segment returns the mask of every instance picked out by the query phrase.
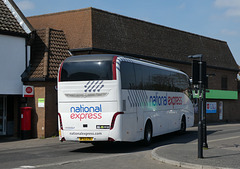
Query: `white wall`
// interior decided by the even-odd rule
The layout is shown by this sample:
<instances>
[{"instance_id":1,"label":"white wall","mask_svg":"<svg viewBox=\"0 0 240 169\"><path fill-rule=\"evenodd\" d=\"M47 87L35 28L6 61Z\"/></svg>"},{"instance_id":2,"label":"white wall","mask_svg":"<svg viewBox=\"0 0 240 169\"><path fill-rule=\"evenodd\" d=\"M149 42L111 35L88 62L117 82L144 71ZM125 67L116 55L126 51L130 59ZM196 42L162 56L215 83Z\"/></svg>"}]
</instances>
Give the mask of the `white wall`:
<instances>
[{"instance_id":1,"label":"white wall","mask_svg":"<svg viewBox=\"0 0 240 169\"><path fill-rule=\"evenodd\" d=\"M21 74L24 72L25 68L25 56L26 58L25 51L25 38L16 37L12 36L4 35L0 35L0 94L22 94L22 87L23 85L21 81Z\"/></svg>"}]
</instances>

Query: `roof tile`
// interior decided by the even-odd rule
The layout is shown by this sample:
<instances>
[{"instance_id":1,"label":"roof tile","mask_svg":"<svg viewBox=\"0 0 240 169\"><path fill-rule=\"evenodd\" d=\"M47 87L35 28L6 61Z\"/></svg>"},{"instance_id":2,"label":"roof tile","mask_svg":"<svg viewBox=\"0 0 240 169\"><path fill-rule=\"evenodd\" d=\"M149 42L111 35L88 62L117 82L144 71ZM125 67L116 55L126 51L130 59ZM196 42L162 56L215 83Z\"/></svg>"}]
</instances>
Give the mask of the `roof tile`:
<instances>
[{"instance_id":1,"label":"roof tile","mask_svg":"<svg viewBox=\"0 0 240 169\"><path fill-rule=\"evenodd\" d=\"M13 33L22 35L26 34L24 30L20 25L16 19L8 8L3 1L4 0L0 0L0 31L8 33Z\"/></svg>"},{"instance_id":2,"label":"roof tile","mask_svg":"<svg viewBox=\"0 0 240 169\"><path fill-rule=\"evenodd\" d=\"M69 52L68 51L69 48L63 31L56 30L47 28L47 29L36 30L36 38L32 46L32 51L31 62L30 60L31 65L30 70L28 74L28 78L34 79L37 78L45 78L56 79L57 77L58 70L60 63L66 59L66 58L70 56ZM47 76L44 75L44 66L47 66ZM48 59L47 58L48 63L46 64L44 63L45 61L44 57L46 57L46 53L47 53ZM45 38L49 36L49 39ZM49 31L46 30L49 29ZM49 33L49 35L46 34ZM48 43L46 42L49 41Z\"/></svg>"}]
</instances>

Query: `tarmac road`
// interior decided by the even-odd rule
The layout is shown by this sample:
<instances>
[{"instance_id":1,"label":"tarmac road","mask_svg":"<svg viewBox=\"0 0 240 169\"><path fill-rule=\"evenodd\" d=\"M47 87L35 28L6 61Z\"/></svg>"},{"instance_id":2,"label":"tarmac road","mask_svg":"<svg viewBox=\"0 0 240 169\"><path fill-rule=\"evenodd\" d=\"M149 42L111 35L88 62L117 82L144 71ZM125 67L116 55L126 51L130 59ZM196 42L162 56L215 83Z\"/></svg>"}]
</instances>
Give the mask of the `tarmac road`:
<instances>
[{"instance_id":1,"label":"tarmac road","mask_svg":"<svg viewBox=\"0 0 240 169\"><path fill-rule=\"evenodd\" d=\"M197 159L197 127L189 128L186 134L180 136L175 133L169 134L154 138L152 145L148 147L143 147L137 143L126 143L114 144L101 147L95 147L90 144L67 142L60 143L57 138L21 140L8 139L0 139L0 168L6 169L11 168L16 168L20 169L27 168L52 168L50 169L63 168L97 169L106 168L113 169L117 168L138 169L151 169L160 168L178 169L181 165L181 168L240 168L240 123L236 124L230 124L212 125L208 126L208 141L209 149L203 151L204 159Z\"/></svg>"},{"instance_id":2,"label":"tarmac road","mask_svg":"<svg viewBox=\"0 0 240 169\"><path fill-rule=\"evenodd\" d=\"M136 143L121 143L103 146L104 147L95 147L90 144L67 142L60 143L57 138L49 138L47 139L36 139L16 141L9 141L0 143L0 169L8 169L12 168L17 169L31 168L58 169L63 169L67 168L76 169L117 169L121 168L132 169L167 169L165 168L174 169L178 169L179 167L159 162L151 157L152 147L144 147ZM152 145L158 144L159 139L155 139L155 143ZM179 137L174 134L169 138L175 137Z\"/></svg>"}]
</instances>

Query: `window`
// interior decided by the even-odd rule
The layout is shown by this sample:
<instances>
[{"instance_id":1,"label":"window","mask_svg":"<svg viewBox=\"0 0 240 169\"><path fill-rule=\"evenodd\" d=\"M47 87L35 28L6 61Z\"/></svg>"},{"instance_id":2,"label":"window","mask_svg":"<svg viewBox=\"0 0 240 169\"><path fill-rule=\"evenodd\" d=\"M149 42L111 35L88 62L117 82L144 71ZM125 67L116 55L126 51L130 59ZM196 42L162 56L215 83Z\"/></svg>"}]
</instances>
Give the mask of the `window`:
<instances>
[{"instance_id":1,"label":"window","mask_svg":"<svg viewBox=\"0 0 240 169\"><path fill-rule=\"evenodd\" d=\"M173 79L174 89L174 91L179 92L184 91L188 89L189 85L188 77L186 75L174 72L172 72L171 76L172 76L171 78Z\"/></svg>"},{"instance_id":2,"label":"window","mask_svg":"<svg viewBox=\"0 0 240 169\"><path fill-rule=\"evenodd\" d=\"M139 89L144 89L144 85L148 80L149 82L149 75L148 73L150 72L145 72L142 70L142 66L138 64L135 64L134 66L136 77L136 88Z\"/></svg>"},{"instance_id":3,"label":"window","mask_svg":"<svg viewBox=\"0 0 240 169\"><path fill-rule=\"evenodd\" d=\"M147 90L169 91L180 92L186 91L188 89L189 85L188 77L186 75L176 72L154 67L147 66L139 64L137 64L126 62L121 62L121 72L122 88L125 89Z\"/></svg>"},{"instance_id":4,"label":"window","mask_svg":"<svg viewBox=\"0 0 240 169\"><path fill-rule=\"evenodd\" d=\"M237 82L238 86L238 90L240 93L240 81Z\"/></svg>"},{"instance_id":5,"label":"window","mask_svg":"<svg viewBox=\"0 0 240 169\"><path fill-rule=\"evenodd\" d=\"M228 88L227 81L228 81L227 77L222 77L221 80L221 89L223 90L227 90Z\"/></svg>"},{"instance_id":6,"label":"window","mask_svg":"<svg viewBox=\"0 0 240 169\"><path fill-rule=\"evenodd\" d=\"M64 62L63 65L61 75L61 81L80 81L99 80L112 80L112 61L84 61L82 62Z\"/></svg>"},{"instance_id":7,"label":"window","mask_svg":"<svg viewBox=\"0 0 240 169\"><path fill-rule=\"evenodd\" d=\"M132 89L136 88L135 79L135 74L133 64L129 62L121 62L121 77L122 89Z\"/></svg>"}]
</instances>

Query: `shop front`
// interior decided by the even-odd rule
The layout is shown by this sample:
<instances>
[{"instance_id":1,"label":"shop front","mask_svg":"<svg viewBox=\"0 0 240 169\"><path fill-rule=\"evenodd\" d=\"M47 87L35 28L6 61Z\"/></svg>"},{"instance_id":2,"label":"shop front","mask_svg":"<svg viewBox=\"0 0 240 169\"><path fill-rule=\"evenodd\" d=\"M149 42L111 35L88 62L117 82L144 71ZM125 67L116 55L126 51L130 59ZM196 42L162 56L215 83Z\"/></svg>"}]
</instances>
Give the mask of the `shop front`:
<instances>
[{"instance_id":1,"label":"shop front","mask_svg":"<svg viewBox=\"0 0 240 169\"><path fill-rule=\"evenodd\" d=\"M6 96L0 96L0 135L6 135L6 128L7 120L6 105Z\"/></svg>"},{"instance_id":2,"label":"shop front","mask_svg":"<svg viewBox=\"0 0 240 169\"><path fill-rule=\"evenodd\" d=\"M20 115L21 99L21 95L0 95L0 136L14 136L19 137L20 131L19 124L20 126Z\"/></svg>"}]
</instances>

